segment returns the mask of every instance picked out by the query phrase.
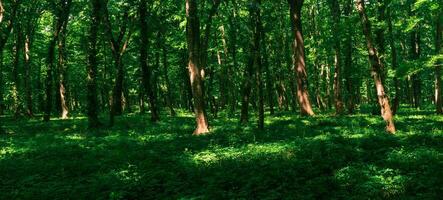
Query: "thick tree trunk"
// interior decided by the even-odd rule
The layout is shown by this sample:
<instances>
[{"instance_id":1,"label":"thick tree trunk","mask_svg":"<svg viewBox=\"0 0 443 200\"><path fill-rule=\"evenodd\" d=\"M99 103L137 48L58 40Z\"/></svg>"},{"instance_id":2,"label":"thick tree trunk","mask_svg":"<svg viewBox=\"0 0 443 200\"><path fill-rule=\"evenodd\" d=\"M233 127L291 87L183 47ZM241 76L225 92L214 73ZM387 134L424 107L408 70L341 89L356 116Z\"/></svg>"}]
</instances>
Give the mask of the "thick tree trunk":
<instances>
[{"instance_id":1,"label":"thick tree trunk","mask_svg":"<svg viewBox=\"0 0 443 200\"><path fill-rule=\"evenodd\" d=\"M63 25L63 20L61 16L55 16L56 23L56 27L53 34L52 38L49 44L48 52L47 67L45 84L46 86L45 90L46 100L45 104L44 121L47 122L50 120L52 109L53 99L53 92L52 94L53 86L54 62L55 56L55 49L57 42L59 38L59 35Z\"/></svg>"},{"instance_id":2,"label":"thick tree trunk","mask_svg":"<svg viewBox=\"0 0 443 200\"><path fill-rule=\"evenodd\" d=\"M297 83L297 98L299 102L301 115L307 115L309 116L314 115L309 98L307 73L305 65L305 53L303 36L302 32L301 11L304 0L288 0L290 8L290 15L293 34L294 38L292 46L293 50L293 64L295 71Z\"/></svg>"},{"instance_id":3,"label":"thick tree trunk","mask_svg":"<svg viewBox=\"0 0 443 200\"><path fill-rule=\"evenodd\" d=\"M96 80L98 63L97 62L97 41L98 27L100 22L101 12L102 7L101 0L91 0L92 6L91 18L89 34L88 41L89 39L88 50L88 54L87 77L87 112L88 118L89 128L98 128L101 124L98 119L97 90Z\"/></svg>"},{"instance_id":4,"label":"thick tree trunk","mask_svg":"<svg viewBox=\"0 0 443 200\"><path fill-rule=\"evenodd\" d=\"M332 14L333 22L333 26L332 31L334 35L335 40L334 41L334 49L335 53L334 58L334 65L335 69L334 74L334 88L333 86L334 94L334 98L335 104L336 114L342 114L343 112L343 105L341 87L341 44L340 40L341 36L340 30L341 32L340 25L340 8L338 0L329 0L329 2Z\"/></svg>"},{"instance_id":5,"label":"thick tree trunk","mask_svg":"<svg viewBox=\"0 0 443 200\"><path fill-rule=\"evenodd\" d=\"M369 19L366 14L364 0L357 0L356 3L357 10L360 16L363 30L366 40L370 63L372 67L372 74L377 92L378 101L381 109L381 114L386 123L386 130L390 133L395 133L395 128L394 121L387 94L385 92L382 79L382 64L379 57L376 49L373 44L372 40L371 25Z\"/></svg>"},{"instance_id":6,"label":"thick tree trunk","mask_svg":"<svg viewBox=\"0 0 443 200\"><path fill-rule=\"evenodd\" d=\"M190 77L190 81L191 85L194 102L194 109L196 120L196 124L197 126L194 132L195 135L199 135L204 134L209 132L207 119L205 111L205 105L203 91L204 91L202 79L200 72L201 67L200 64L200 29L199 20L197 12L197 5L196 0L186 0L186 10L187 24L186 28L188 49L188 69Z\"/></svg>"},{"instance_id":7,"label":"thick tree trunk","mask_svg":"<svg viewBox=\"0 0 443 200\"><path fill-rule=\"evenodd\" d=\"M441 81L441 67L442 61L438 61L436 64L435 69L435 99L436 113L439 114L443 114L443 110L442 106L443 102L442 98L443 98L442 94ZM436 31L435 50L437 55L441 54L442 41L443 29L442 31L443 21L443 15L441 12L437 15L436 24Z\"/></svg>"},{"instance_id":8,"label":"thick tree trunk","mask_svg":"<svg viewBox=\"0 0 443 200\"><path fill-rule=\"evenodd\" d=\"M31 76L31 57L30 53L31 43L31 34L33 34L30 27L27 27L27 28L24 40L24 46L23 50L25 75L24 79L25 91L26 110L26 114L30 117L34 116L33 115L33 106L32 97Z\"/></svg>"},{"instance_id":9,"label":"thick tree trunk","mask_svg":"<svg viewBox=\"0 0 443 200\"><path fill-rule=\"evenodd\" d=\"M141 0L139 7L139 12L141 32L140 58L140 65L142 76L142 81L144 88L144 90L148 96L150 105L151 117L151 121L155 122L159 120L159 116L157 106L156 98L153 87L155 83L151 80L152 76L152 69L148 65L147 58L148 60L148 53L147 48L149 43L148 38L148 27L146 15L147 13L147 0Z\"/></svg>"}]
</instances>

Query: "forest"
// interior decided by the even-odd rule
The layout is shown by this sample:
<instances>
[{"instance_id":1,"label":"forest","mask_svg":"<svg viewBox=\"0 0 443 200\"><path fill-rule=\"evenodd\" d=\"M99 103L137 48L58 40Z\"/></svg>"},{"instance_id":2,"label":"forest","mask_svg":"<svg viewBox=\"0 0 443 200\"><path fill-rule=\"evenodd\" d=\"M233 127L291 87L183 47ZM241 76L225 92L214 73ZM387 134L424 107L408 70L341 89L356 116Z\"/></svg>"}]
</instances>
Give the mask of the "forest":
<instances>
[{"instance_id":1,"label":"forest","mask_svg":"<svg viewBox=\"0 0 443 200\"><path fill-rule=\"evenodd\" d=\"M443 134L442 71L443 1L435 0L131 0L0 0L0 199L440 199L443 192Z\"/></svg>"}]
</instances>

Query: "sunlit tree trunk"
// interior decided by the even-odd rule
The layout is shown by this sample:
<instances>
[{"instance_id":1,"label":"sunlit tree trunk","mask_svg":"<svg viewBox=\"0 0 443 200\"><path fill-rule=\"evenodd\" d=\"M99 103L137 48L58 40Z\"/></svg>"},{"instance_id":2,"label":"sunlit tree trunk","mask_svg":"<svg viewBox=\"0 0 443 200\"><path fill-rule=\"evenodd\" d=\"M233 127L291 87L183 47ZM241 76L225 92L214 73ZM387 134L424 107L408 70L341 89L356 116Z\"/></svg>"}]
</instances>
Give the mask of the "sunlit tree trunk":
<instances>
[{"instance_id":1,"label":"sunlit tree trunk","mask_svg":"<svg viewBox=\"0 0 443 200\"><path fill-rule=\"evenodd\" d=\"M194 109L196 121L197 126L194 132L195 135L199 135L204 134L209 132L207 119L205 111L205 107L204 96L203 91L204 91L202 79L200 72L202 66L200 66L200 28L197 8L197 4L196 0L186 0L186 13L187 23L186 30L188 53L188 68L194 103Z\"/></svg>"},{"instance_id":2,"label":"sunlit tree trunk","mask_svg":"<svg viewBox=\"0 0 443 200\"><path fill-rule=\"evenodd\" d=\"M101 0L90 0L92 5L91 20L89 27L88 46L88 53L87 76L87 114L88 118L89 128L98 128L101 124L98 118L98 112L97 107L98 109L97 96L97 79L96 81L98 63L97 62L97 43L98 27L100 22L101 12L102 7Z\"/></svg>"},{"instance_id":3,"label":"sunlit tree trunk","mask_svg":"<svg viewBox=\"0 0 443 200\"><path fill-rule=\"evenodd\" d=\"M371 26L369 19L366 14L364 0L356 0L356 6L360 16L363 30L363 34L365 35L369 57L369 60L372 67L372 74L377 92L378 103L379 103L381 110L381 114L386 123L386 130L390 133L395 133L396 129L395 128L394 121L387 94L385 93L385 89L383 85L382 76L382 64L378 55L376 48L374 47L372 39Z\"/></svg>"},{"instance_id":4,"label":"sunlit tree trunk","mask_svg":"<svg viewBox=\"0 0 443 200\"><path fill-rule=\"evenodd\" d=\"M26 112L27 115L32 117L33 115L32 91L31 84L31 57L30 53L31 43L31 37L32 37L30 32L26 31L25 37L24 40L24 49L23 47L24 53L23 51L24 61L25 75L24 79L25 89Z\"/></svg>"},{"instance_id":5,"label":"sunlit tree trunk","mask_svg":"<svg viewBox=\"0 0 443 200\"><path fill-rule=\"evenodd\" d=\"M69 111L68 106L67 99L67 68L66 59L67 55L65 47L66 46L67 28L68 23L71 4L72 0L64 0L63 5L63 12L62 16L63 20L63 24L58 43L58 61L59 75L58 79L59 81L58 85L59 93L58 91L59 96L61 112L61 119L67 119Z\"/></svg>"},{"instance_id":6,"label":"sunlit tree trunk","mask_svg":"<svg viewBox=\"0 0 443 200\"><path fill-rule=\"evenodd\" d=\"M305 53L303 36L302 32L301 11L304 0L288 0L290 8L290 16L294 40L292 45L293 51L293 64L295 71L297 83L297 98L299 103L301 115L307 115L309 116L314 115L309 98L307 73L305 65Z\"/></svg>"}]
</instances>

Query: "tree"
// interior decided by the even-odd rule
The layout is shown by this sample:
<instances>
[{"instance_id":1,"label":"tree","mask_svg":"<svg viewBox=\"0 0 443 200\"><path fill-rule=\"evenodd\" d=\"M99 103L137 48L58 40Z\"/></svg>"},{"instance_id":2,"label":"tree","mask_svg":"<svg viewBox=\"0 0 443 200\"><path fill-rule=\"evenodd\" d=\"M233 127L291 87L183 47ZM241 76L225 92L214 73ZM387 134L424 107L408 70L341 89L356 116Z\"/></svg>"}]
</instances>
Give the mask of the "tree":
<instances>
[{"instance_id":1,"label":"tree","mask_svg":"<svg viewBox=\"0 0 443 200\"><path fill-rule=\"evenodd\" d=\"M443 98L442 94L441 77L441 66L442 62L441 61L437 61L435 67L435 102L436 110L437 114L443 114L443 110L442 106L443 102L442 98ZM437 55L440 55L441 53L443 29L442 27L443 25L443 16L442 12L438 12L436 19L436 32L435 47L435 51ZM442 5L441 3L440 6Z\"/></svg>"},{"instance_id":2,"label":"tree","mask_svg":"<svg viewBox=\"0 0 443 200\"><path fill-rule=\"evenodd\" d=\"M372 67L372 74L374 81L377 93L378 102L380 106L381 110L381 114L386 123L386 130L390 133L395 133L396 129L395 128L394 121L387 94L386 94L382 79L382 64L377 51L373 44L371 28L371 24L365 10L364 0L356 0L356 7L359 13L363 30L363 33L366 39L366 43L368 51L369 61Z\"/></svg>"},{"instance_id":3,"label":"tree","mask_svg":"<svg viewBox=\"0 0 443 200\"><path fill-rule=\"evenodd\" d=\"M19 5L17 1L12 1L10 16L6 19L5 13L7 13L3 3L2 0L0 0L0 115L4 114L4 90L3 69L4 71L3 64L4 61L3 58L4 49L5 47L12 30L16 16L16 13ZM4 20L7 19L6 21Z\"/></svg>"},{"instance_id":4,"label":"tree","mask_svg":"<svg viewBox=\"0 0 443 200\"><path fill-rule=\"evenodd\" d=\"M310 116L314 114L309 98L308 85L307 73L305 65L305 53L303 35L302 31L301 12L304 0L288 0L289 5L290 9L290 13L291 25L294 39L292 44L293 54L292 58L296 76L297 86L297 98L299 103L301 115L306 115Z\"/></svg>"},{"instance_id":5,"label":"tree","mask_svg":"<svg viewBox=\"0 0 443 200\"><path fill-rule=\"evenodd\" d=\"M107 1L105 1L103 8L103 17L105 29L108 38L110 43L112 55L116 71L115 84L113 90L111 103L110 108L110 126L114 125L114 116L122 114L123 110L123 89L124 77L123 56L127 49L128 44L132 34L130 25L129 16L129 5L125 5L123 9L122 15L118 17L120 17L120 25L119 30L116 35L114 35L111 21L107 6Z\"/></svg>"},{"instance_id":6,"label":"tree","mask_svg":"<svg viewBox=\"0 0 443 200\"><path fill-rule=\"evenodd\" d=\"M97 62L97 44L98 28L101 21L100 19L103 5L101 0L90 0L91 5L92 9L90 17L89 34L88 39L88 53L87 76L87 105L88 127L91 128L98 128L101 124L98 118L98 112L97 107L98 109L97 94L97 79L96 81L98 63Z\"/></svg>"},{"instance_id":7,"label":"tree","mask_svg":"<svg viewBox=\"0 0 443 200\"><path fill-rule=\"evenodd\" d=\"M148 30L147 18L146 20L147 5L146 7L147 1L145 0L140 1L139 9L140 31L140 37L141 41L140 50L140 68L141 68L143 88L149 98L150 107L151 111L151 121L155 122L159 120L159 118L155 94L153 90L153 83L151 79L152 73L152 69L148 66L147 57L148 35L147 28Z\"/></svg>"},{"instance_id":8,"label":"tree","mask_svg":"<svg viewBox=\"0 0 443 200\"><path fill-rule=\"evenodd\" d=\"M341 41L340 16L340 6L338 0L329 0L329 4L331 9L333 21L333 26L332 31L334 35L335 40L334 41L334 49L335 53L334 58L335 63L334 64L335 68L334 75L334 97L336 112L336 114L342 114L343 112L343 105L341 91Z\"/></svg>"},{"instance_id":9,"label":"tree","mask_svg":"<svg viewBox=\"0 0 443 200\"><path fill-rule=\"evenodd\" d=\"M199 135L204 134L209 132L207 119L205 111L205 105L203 91L203 86L202 77L200 73L202 66L200 66L200 28L198 15L197 4L196 0L186 0L186 36L188 48L188 68L190 79L194 104L194 109L196 121L197 126L194 132L195 135Z\"/></svg>"},{"instance_id":10,"label":"tree","mask_svg":"<svg viewBox=\"0 0 443 200\"><path fill-rule=\"evenodd\" d=\"M69 17L69 11L71 3L71 0L62 0L53 3L55 13L54 17L55 25L52 37L49 44L48 51L47 67L48 66L46 73L46 87L45 91L46 97L46 103L44 117L44 121L49 121L51 116L53 100L53 92L52 94L53 86L54 67L55 51L56 45L60 38L60 34L66 29ZM63 53L63 46L61 50ZM63 95L63 92L60 94ZM60 58L63 59L65 58ZM65 61L60 61L63 62ZM64 98L63 99L64 102Z\"/></svg>"}]
</instances>

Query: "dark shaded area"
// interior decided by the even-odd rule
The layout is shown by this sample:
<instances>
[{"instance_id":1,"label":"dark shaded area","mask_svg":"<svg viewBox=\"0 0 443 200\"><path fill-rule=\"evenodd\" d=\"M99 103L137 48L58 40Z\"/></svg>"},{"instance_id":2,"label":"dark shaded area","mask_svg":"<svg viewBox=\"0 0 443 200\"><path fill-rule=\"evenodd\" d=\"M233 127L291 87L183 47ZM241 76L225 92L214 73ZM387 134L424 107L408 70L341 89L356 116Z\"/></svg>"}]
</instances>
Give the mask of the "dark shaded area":
<instances>
[{"instance_id":1,"label":"dark shaded area","mask_svg":"<svg viewBox=\"0 0 443 200\"><path fill-rule=\"evenodd\" d=\"M2 119L9 134L0 136L0 199L192 199L409 199L438 199L443 190L443 132L443 117L410 113L398 113L397 122L399 131L396 136L384 133L384 125L377 116L363 115L335 117L326 115L307 118L295 117L288 113L268 120L264 131L254 130L255 125L239 126L236 119L221 117L212 124L212 134L205 136L192 136L194 120L191 116L170 118L158 123L150 123L149 116L130 115L121 117L114 128L88 131L86 119L79 119L46 123L38 121L26 121L16 122L11 119Z\"/></svg>"}]
</instances>

